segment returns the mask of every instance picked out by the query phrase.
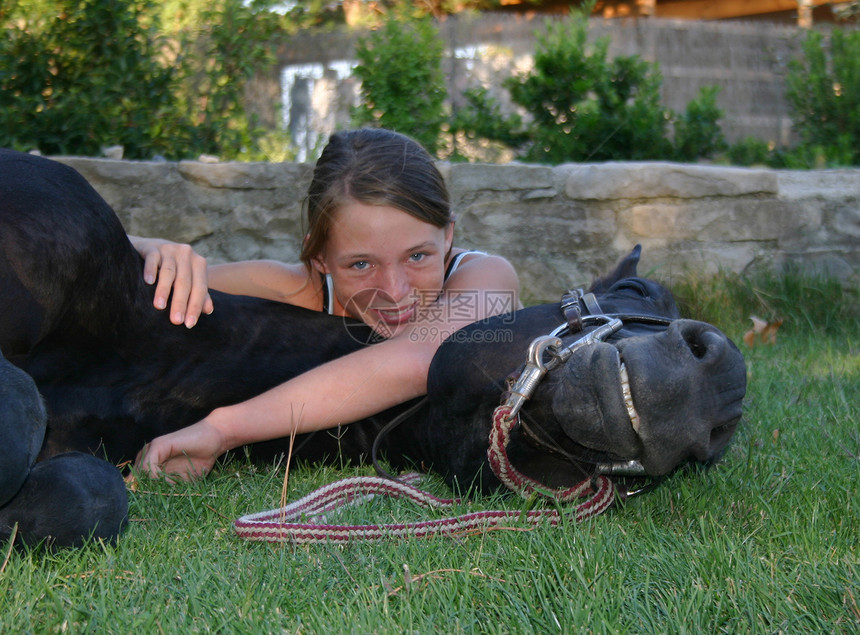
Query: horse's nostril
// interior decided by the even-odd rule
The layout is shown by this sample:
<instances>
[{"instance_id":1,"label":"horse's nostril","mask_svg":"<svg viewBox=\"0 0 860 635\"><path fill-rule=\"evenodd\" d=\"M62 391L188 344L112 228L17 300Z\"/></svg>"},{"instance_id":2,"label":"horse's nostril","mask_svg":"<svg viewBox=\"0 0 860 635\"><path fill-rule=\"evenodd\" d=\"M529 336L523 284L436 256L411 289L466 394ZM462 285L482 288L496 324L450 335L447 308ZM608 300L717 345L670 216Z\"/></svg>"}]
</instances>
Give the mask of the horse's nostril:
<instances>
[{"instance_id":1,"label":"horse's nostril","mask_svg":"<svg viewBox=\"0 0 860 635\"><path fill-rule=\"evenodd\" d=\"M681 329L681 335L694 357L698 359L703 359L707 354L709 350L722 345L723 341L722 337L716 332L703 323L693 323Z\"/></svg>"}]
</instances>

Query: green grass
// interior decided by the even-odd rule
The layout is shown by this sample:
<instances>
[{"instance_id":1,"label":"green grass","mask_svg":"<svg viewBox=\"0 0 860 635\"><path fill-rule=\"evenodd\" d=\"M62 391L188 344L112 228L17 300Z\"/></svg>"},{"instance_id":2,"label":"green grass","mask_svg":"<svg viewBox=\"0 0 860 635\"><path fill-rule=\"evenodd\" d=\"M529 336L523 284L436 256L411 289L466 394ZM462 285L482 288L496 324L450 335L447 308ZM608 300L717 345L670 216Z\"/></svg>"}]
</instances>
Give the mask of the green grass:
<instances>
[{"instance_id":1,"label":"green grass","mask_svg":"<svg viewBox=\"0 0 860 635\"><path fill-rule=\"evenodd\" d=\"M689 470L674 475L654 491L581 525L498 531L468 537L339 546L283 546L243 542L232 535L231 522L240 515L278 506L283 470L252 465L241 459L221 465L206 480L172 487L160 482L142 482L140 490L130 494L131 524L117 546L96 545L53 553L44 550L0 551L0 632L214 632L367 633L435 632L753 633L856 633L860 627L860 491L860 330L857 295L829 282L794 275L750 280L727 276L678 284L684 303L740 341L751 314L785 320L775 345L744 348L750 379L744 420L723 461L709 471ZM341 477L371 471L301 466L291 471L290 500ZM389 503L353 513L352 521L379 522L432 516L405 503ZM472 508L517 508L522 503L508 496L473 500ZM450 495L438 480L429 484L439 494Z\"/></svg>"}]
</instances>

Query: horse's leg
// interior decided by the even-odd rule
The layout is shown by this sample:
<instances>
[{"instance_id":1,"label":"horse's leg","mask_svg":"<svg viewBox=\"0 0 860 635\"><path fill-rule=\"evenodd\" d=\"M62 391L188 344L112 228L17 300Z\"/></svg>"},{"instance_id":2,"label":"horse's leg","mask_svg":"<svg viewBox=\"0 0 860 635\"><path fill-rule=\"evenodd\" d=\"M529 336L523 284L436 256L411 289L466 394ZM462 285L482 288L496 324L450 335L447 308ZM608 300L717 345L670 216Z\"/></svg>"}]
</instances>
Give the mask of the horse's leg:
<instances>
[{"instance_id":1,"label":"horse's leg","mask_svg":"<svg viewBox=\"0 0 860 635\"><path fill-rule=\"evenodd\" d=\"M112 539L117 537L127 517L127 496L124 483L118 470L107 462L90 455L75 453L62 454L33 465L43 442L46 425L46 416L41 397L32 378L11 364L0 353L0 540L6 540L13 534L15 523L21 543L34 544L46 539L59 546L77 545L89 536Z\"/></svg>"},{"instance_id":2,"label":"horse's leg","mask_svg":"<svg viewBox=\"0 0 860 635\"><path fill-rule=\"evenodd\" d=\"M26 479L43 443L46 427L46 416L43 403L33 380L24 372L10 364L0 352L0 506L6 504L18 491Z\"/></svg>"},{"instance_id":3,"label":"horse's leg","mask_svg":"<svg viewBox=\"0 0 860 635\"><path fill-rule=\"evenodd\" d=\"M84 453L73 452L58 455L36 464L16 496L5 506L0 509L0 542L8 540L17 529L17 542L32 546L43 541L52 546L81 546L88 538L100 538L114 543L126 523L128 504L125 484L119 471L106 461Z\"/></svg>"}]
</instances>

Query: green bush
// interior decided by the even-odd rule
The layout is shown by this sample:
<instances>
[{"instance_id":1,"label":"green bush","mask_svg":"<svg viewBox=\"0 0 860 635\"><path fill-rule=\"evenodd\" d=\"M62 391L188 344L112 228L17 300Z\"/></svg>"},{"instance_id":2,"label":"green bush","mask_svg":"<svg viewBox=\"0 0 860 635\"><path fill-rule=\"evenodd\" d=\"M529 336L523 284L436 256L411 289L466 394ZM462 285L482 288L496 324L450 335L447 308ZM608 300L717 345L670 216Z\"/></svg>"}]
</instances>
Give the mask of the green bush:
<instances>
[{"instance_id":1,"label":"green bush","mask_svg":"<svg viewBox=\"0 0 860 635\"><path fill-rule=\"evenodd\" d=\"M526 143L529 138L521 117L515 113L511 115L504 115L499 104L491 98L486 88L480 87L466 90L463 95L466 105L453 114L451 126L452 130L461 132L470 140L487 139L499 142L510 147L518 147Z\"/></svg>"},{"instance_id":2,"label":"green bush","mask_svg":"<svg viewBox=\"0 0 860 635\"><path fill-rule=\"evenodd\" d=\"M244 0L208 0L199 4L189 2L188 7L193 17L185 27L169 33L184 53L179 60L181 74L176 93L178 101L193 122L192 137L187 141L194 153L208 153L231 159L256 160L267 158L272 152L266 148L285 135L275 132L267 132L259 128L254 117L245 111L245 86L258 68L270 66L273 61L270 41L279 27L277 16Z\"/></svg>"},{"instance_id":3,"label":"green bush","mask_svg":"<svg viewBox=\"0 0 860 635\"><path fill-rule=\"evenodd\" d=\"M524 76L511 78L505 82L514 102L523 107L532 119L530 137L532 141L523 154L526 160L555 163L570 161L599 161L619 158L644 159L667 157L671 151L665 136L668 117L660 102L659 93L661 78L657 69L635 57L623 57L607 60L609 40L601 37L591 48L587 45L588 19L584 9L563 21L548 21L546 33L538 34L533 71Z\"/></svg>"},{"instance_id":4,"label":"green bush","mask_svg":"<svg viewBox=\"0 0 860 635\"><path fill-rule=\"evenodd\" d=\"M258 131L242 107L244 82L267 57L267 44L275 26L269 13L252 10L240 0L182 4L182 9L195 15L195 27L165 33L157 19L162 6L152 0L24 0L0 9L0 24L7 34L0 42L0 146L58 154L100 155L104 146L123 145L126 158L150 158L157 154L173 159L208 153L224 157L253 156Z\"/></svg>"},{"instance_id":5,"label":"green bush","mask_svg":"<svg viewBox=\"0 0 860 635\"><path fill-rule=\"evenodd\" d=\"M799 167L815 167L822 163L826 165L860 165L860 31L846 31L835 27L828 39L819 31L810 31L803 44L803 58L791 62L786 80L787 98L790 105L793 124L801 139L801 147L793 154Z\"/></svg>"},{"instance_id":6,"label":"green bush","mask_svg":"<svg viewBox=\"0 0 860 635\"><path fill-rule=\"evenodd\" d=\"M75 153L88 155L99 154L102 145L123 144L128 156L138 157L166 151L174 136L182 136L184 125L173 97L175 74L173 69L155 61L160 42L153 29L142 26L140 16L150 9L150 0L85 0L52 4L53 13L44 16L20 14L4 14L6 36L0 44L0 145L22 149L36 148L51 154Z\"/></svg>"},{"instance_id":7,"label":"green bush","mask_svg":"<svg viewBox=\"0 0 860 635\"><path fill-rule=\"evenodd\" d=\"M733 165L746 166L767 164L771 162L771 149L768 142L751 136L747 136L742 139L730 145L727 150L727 155L729 160Z\"/></svg>"},{"instance_id":8,"label":"green bush","mask_svg":"<svg viewBox=\"0 0 860 635\"><path fill-rule=\"evenodd\" d=\"M398 131L411 136L419 142L431 153L436 153L446 116L444 105L448 94L441 66L445 46L430 19L402 18L392 16L387 18L381 28L358 41L356 52L359 62L353 73L361 80L362 104L354 110L353 118L355 125L372 125Z\"/></svg>"},{"instance_id":9,"label":"green bush","mask_svg":"<svg viewBox=\"0 0 860 635\"><path fill-rule=\"evenodd\" d=\"M709 157L726 149L727 145L717 121L722 117L722 111L718 107L716 101L720 89L715 86L708 86L701 89L697 98L688 103L684 115L676 119L674 129L674 138L675 158L680 161L693 161L701 157Z\"/></svg>"},{"instance_id":10,"label":"green bush","mask_svg":"<svg viewBox=\"0 0 860 635\"><path fill-rule=\"evenodd\" d=\"M568 20L547 21L545 33L538 33L533 70L525 75L508 79L505 83L513 102L525 111L526 117L502 116L500 106L484 91L478 90L468 93L468 107L459 113L452 127L473 139L480 138L503 142L517 149L520 157L528 161L547 162L670 159L689 161L712 154L725 145L717 122L723 114L716 105L717 87L703 89L681 118L662 106L660 100L661 76L658 67L635 56L608 58L609 38L600 38L592 46L588 42L588 18L591 8L589 4L572 12ZM669 138L670 125L674 123L675 145Z\"/></svg>"}]
</instances>

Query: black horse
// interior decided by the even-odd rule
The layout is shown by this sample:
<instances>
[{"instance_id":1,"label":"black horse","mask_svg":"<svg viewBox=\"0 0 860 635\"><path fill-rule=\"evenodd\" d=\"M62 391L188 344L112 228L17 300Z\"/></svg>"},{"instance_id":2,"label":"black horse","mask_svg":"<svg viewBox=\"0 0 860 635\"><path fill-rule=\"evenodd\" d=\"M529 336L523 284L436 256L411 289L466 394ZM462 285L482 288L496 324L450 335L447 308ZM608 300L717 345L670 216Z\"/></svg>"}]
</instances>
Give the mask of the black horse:
<instances>
[{"instance_id":1,"label":"black horse","mask_svg":"<svg viewBox=\"0 0 860 635\"><path fill-rule=\"evenodd\" d=\"M0 352L0 483L0 538L9 537L16 522L19 539L32 543L49 537L57 544L79 544L87 535L116 538L126 517L126 497L120 474L110 464L133 458L146 441L204 418L214 408L245 400L321 363L370 344L373 334L362 324L274 302L213 292L217 310L189 331L172 325L152 307L152 288L143 283L141 261L112 210L78 173L56 161L0 150ZM500 485L487 463L488 434L493 412L508 387L507 377L523 365L531 341L570 321L573 326L548 351L551 356L594 328L587 317L580 333L578 316L594 308L623 317L606 341L591 340L545 376L520 412L523 425L512 432L509 457L523 473L549 485L564 485L635 460L650 475L663 475L689 459L709 463L720 457L740 418L746 378L743 359L734 344L712 325L680 319L670 292L655 282L637 277L638 247L611 274L593 285L591 302L571 302L566 317L558 304L537 306L476 323L453 334L437 353L430 370L427 399L381 441L380 450L393 466L417 464L435 469L452 481L492 488ZM387 422L413 403L369 419L296 439L294 457L311 461L367 459L374 440ZM286 451L287 439L253 445L251 455L265 461Z\"/></svg>"}]
</instances>

